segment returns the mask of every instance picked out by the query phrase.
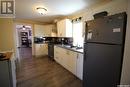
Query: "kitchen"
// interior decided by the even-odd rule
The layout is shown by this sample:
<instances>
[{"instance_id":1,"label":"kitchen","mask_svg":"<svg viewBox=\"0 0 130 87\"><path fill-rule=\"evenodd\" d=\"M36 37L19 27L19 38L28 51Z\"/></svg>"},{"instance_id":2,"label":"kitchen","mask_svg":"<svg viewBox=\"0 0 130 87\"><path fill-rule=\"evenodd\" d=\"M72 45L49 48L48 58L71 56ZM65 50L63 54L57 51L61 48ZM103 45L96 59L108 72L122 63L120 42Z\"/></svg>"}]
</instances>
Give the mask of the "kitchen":
<instances>
[{"instance_id":1,"label":"kitchen","mask_svg":"<svg viewBox=\"0 0 130 87\"><path fill-rule=\"evenodd\" d=\"M108 13L108 15L113 15L119 13L126 12L127 14L128 20L126 32L126 39L125 46L124 57L122 73L121 78L121 84L124 85L129 85L129 65L128 60L129 62L129 28L128 30L129 24L129 13L128 1L126 0L125 1L119 0L106 0L108 1L99 4L99 3L91 7L83 11L87 11L86 12L82 12L82 10L80 13L72 15L64 18L64 17L60 20L65 19L70 19L74 20L78 18L79 20L81 16L82 17L81 19L83 22L83 31L80 31L83 32L84 32L85 28L85 21L92 20L95 13L98 13L103 11L107 11ZM75 58L81 59L83 59L82 51L83 53L82 45L78 45L77 43L74 44L78 46L78 47L69 46L67 45L63 45L64 42L63 42L58 45L54 45L54 60L59 64L65 68L67 70L80 79L82 79L82 72L78 72L78 71L82 71L82 68L78 68L76 64L78 64L77 61L80 61L82 65L83 64L82 62L84 61L80 60L75 60ZM14 43L15 45L15 40L13 40L13 35L14 33L12 28L12 30L7 27L4 26L8 23L5 22L7 21L11 22L9 25L11 26L9 27L13 27L13 23L18 24L31 24L33 28L33 32L34 38L35 36L35 31L39 30L35 28L40 25L41 26L46 25L48 24L41 23L40 21L40 23L32 21L28 21L17 19L16 19L12 22L13 21L10 19L1 19L0 24L2 24L1 27L2 28L6 28L9 30L4 30L0 29L2 30L0 31L5 33L4 34L0 33L0 39L3 41L1 42L0 43L1 44L0 49L1 51L10 50L15 48ZM47 55L48 55L48 47L47 45L41 49L36 51L37 48L35 45L39 45L38 47L41 48L43 47L41 46L39 46L44 44L38 44L32 43L32 49L33 53L31 53L35 56L41 56L42 52L44 52L46 56ZM54 30L59 28L52 27L54 28L51 28L51 31L56 32L54 31L59 32L59 31ZM56 26L59 21L60 23L60 21L56 19L54 23L57 23L55 24ZM59 39L62 41L63 41L66 39L64 38ZM74 65L70 66L70 64L67 65L68 62ZM84 33L82 33L81 36L85 37ZM13 33L8 34L7 31L11 32ZM42 37L43 38L44 36L39 35L38 37ZM83 67L83 66L79 64L79 67ZM91 31L89 35L91 38ZM69 57L73 58L71 61ZM81 69L77 71L76 71L77 69ZM82 39L81 42L83 45ZM51 37L49 36L47 35L47 37ZM38 52L39 50L41 53ZM64 33L66 32L64 31L63 31ZM54 36L55 36L55 34L53 34ZM37 54L38 53L38 55L34 55ZM70 62L74 61L73 62L73 63ZM70 84L68 87L70 86L71 87ZM119 30L114 30L117 31ZM74 38L73 40L75 41ZM9 43L11 44L6 44ZM81 86L76 86L79 87ZM37 38L37 34L36 36ZM2 37L4 36L4 38ZM60 59L61 57L61 61ZM17 3L17 0L16 1ZM99 1L100 3L100 0ZM50 34L51 36L51 33ZM59 34L60 36L60 33ZM78 41L79 43L79 40ZM66 56L63 56L64 55ZM79 55L79 58L78 57ZM67 58L64 58L65 57ZM67 60L64 60L65 59Z\"/></svg>"}]
</instances>

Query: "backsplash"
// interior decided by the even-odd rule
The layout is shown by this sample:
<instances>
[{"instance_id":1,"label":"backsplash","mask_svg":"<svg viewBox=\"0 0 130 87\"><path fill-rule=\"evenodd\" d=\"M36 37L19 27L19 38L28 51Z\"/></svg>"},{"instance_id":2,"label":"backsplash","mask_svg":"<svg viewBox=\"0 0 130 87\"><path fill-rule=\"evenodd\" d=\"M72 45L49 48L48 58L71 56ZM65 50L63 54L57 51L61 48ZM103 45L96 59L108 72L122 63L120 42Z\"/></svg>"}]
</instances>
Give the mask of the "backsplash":
<instances>
[{"instance_id":1,"label":"backsplash","mask_svg":"<svg viewBox=\"0 0 130 87\"><path fill-rule=\"evenodd\" d=\"M42 43L49 43L52 44L50 43L55 44L59 44L72 45L73 43L73 38L69 37L34 37L34 42L35 44Z\"/></svg>"}]
</instances>

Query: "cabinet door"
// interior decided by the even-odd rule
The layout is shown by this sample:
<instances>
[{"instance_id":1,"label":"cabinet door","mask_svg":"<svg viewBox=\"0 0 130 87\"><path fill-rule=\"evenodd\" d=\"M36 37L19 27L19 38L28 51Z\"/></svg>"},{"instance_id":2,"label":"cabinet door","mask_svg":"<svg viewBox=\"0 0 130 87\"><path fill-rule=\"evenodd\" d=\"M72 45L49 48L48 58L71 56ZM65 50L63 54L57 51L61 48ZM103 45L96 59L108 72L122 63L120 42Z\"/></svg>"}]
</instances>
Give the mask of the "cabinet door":
<instances>
[{"instance_id":1,"label":"cabinet door","mask_svg":"<svg viewBox=\"0 0 130 87\"><path fill-rule=\"evenodd\" d=\"M62 66L67 69L68 69L68 62L69 54L70 54L68 50L63 48L62 49Z\"/></svg>"},{"instance_id":2,"label":"cabinet door","mask_svg":"<svg viewBox=\"0 0 130 87\"><path fill-rule=\"evenodd\" d=\"M58 49L59 53L59 59L60 63L64 68L66 64L65 63L65 49L60 47L58 48L59 50Z\"/></svg>"},{"instance_id":3,"label":"cabinet door","mask_svg":"<svg viewBox=\"0 0 130 87\"><path fill-rule=\"evenodd\" d=\"M76 75L76 63L77 57L77 53L73 51L67 50L67 52L66 56L67 54L66 61L67 59L66 63L67 69L75 75Z\"/></svg>"},{"instance_id":4,"label":"cabinet door","mask_svg":"<svg viewBox=\"0 0 130 87\"><path fill-rule=\"evenodd\" d=\"M64 50L62 48L55 46L54 47L54 57L55 61L62 65L63 65L63 57L64 53L63 55L64 51L63 53Z\"/></svg>"},{"instance_id":5,"label":"cabinet door","mask_svg":"<svg viewBox=\"0 0 130 87\"><path fill-rule=\"evenodd\" d=\"M47 44L35 44L35 55L38 56L47 55L48 54L47 51L48 53L48 48Z\"/></svg>"},{"instance_id":6,"label":"cabinet door","mask_svg":"<svg viewBox=\"0 0 130 87\"><path fill-rule=\"evenodd\" d=\"M65 20L62 20L58 22L57 23L58 36L61 37L72 37L72 25L71 20L67 19L63 19Z\"/></svg>"},{"instance_id":7,"label":"cabinet door","mask_svg":"<svg viewBox=\"0 0 130 87\"><path fill-rule=\"evenodd\" d=\"M35 24L34 27L34 36L40 36L38 37L43 36L44 36L44 31L45 33L44 28L44 26L43 25L39 25Z\"/></svg>"},{"instance_id":8,"label":"cabinet door","mask_svg":"<svg viewBox=\"0 0 130 87\"><path fill-rule=\"evenodd\" d=\"M46 44L42 44L40 48L41 54L42 55L47 55L48 53L48 45Z\"/></svg>"},{"instance_id":9,"label":"cabinet door","mask_svg":"<svg viewBox=\"0 0 130 87\"><path fill-rule=\"evenodd\" d=\"M66 37L66 20L62 20L61 23L61 37Z\"/></svg>"},{"instance_id":10,"label":"cabinet door","mask_svg":"<svg viewBox=\"0 0 130 87\"><path fill-rule=\"evenodd\" d=\"M78 52L77 59L77 63L76 76L80 79L82 80L83 78L83 54L79 53Z\"/></svg>"},{"instance_id":11,"label":"cabinet door","mask_svg":"<svg viewBox=\"0 0 130 87\"><path fill-rule=\"evenodd\" d=\"M66 31L65 32L67 33L65 33L66 37L72 37L72 24L71 20L67 19L66 20L66 27L65 25L66 29Z\"/></svg>"},{"instance_id":12,"label":"cabinet door","mask_svg":"<svg viewBox=\"0 0 130 87\"><path fill-rule=\"evenodd\" d=\"M44 25L44 36L51 36L51 32L52 32L53 25Z\"/></svg>"},{"instance_id":13,"label":"cabinet door","mask_svg":"<svg viewBox=\"0 0 130 87\"><path fill-rule=\"evenodd\" d=\"M58 37L62 37L63 35L62 33L63 31L64 26L63 28L63 23L64 22L61 21L57 22L57 27L58 33Z\"/></svg>"},{"instance_id":14,"label":"cabinet door","mask_svg":"<svg viewBox=\"0 0 130 87\"><path fill-rule=\"evenodd\" d=\"M39 36L37 37L46 36L51 36L51 33L53 25L39 25L35 24L34 27L34 36Z\"/></svg>"},{"instance_id":15,"label":"cabinet door","mask_svg":"<svg viewBox=\"0 0 130 87\"><path fill-rule=\"evenodd\" d=\"M54 46L54 60L57 61L58 59L58 53L59 55L58 50L57 46Z\"/></svg>"},{"instance_id":16,"label":"cabinet door","mask_svg":"<svg viewBox=\"0 0 130 87\"><path fill-rule=\"evenodd\" d=\"M40 53L39 54L40 50L40 44L35 44L35 55L39 55Z\"/></svg>"},{"instance_id":17,"label":"cabinet door","mask_svg":"<svg viewBox=\"0 0 130 87\"><path fill-rule=\"evenodd\" d=\"M58 52L54 46L54 59L57 63L58 59Z\"/></svg>"},{"instance_id":18,"label":"cabinet door","mask_svg":"<svg viewBox=\"0 0 130 87\"><path fill-rule=\"evenodd\" d=\"M61 22L57 22L57 34L58 38L60 35L60 24L59 23Z\"/></svg>"}]
</instances>

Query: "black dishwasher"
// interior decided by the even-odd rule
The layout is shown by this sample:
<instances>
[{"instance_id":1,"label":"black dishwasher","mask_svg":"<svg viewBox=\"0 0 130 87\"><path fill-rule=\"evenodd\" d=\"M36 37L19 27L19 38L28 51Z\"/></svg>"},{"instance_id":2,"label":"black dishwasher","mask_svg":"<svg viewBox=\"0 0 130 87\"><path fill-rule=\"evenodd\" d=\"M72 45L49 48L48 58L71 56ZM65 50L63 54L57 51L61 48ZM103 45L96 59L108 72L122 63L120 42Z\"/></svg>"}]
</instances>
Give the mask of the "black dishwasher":
<instances>
[{"instance_id":1,"label":"black dishwasher","mask_svg":"<svg viewBox=\"0 0 130 87\"><path fill-rule=\"evenodd\" d=\"M49 43L48 46L48 55L52 60L54 57L54 44L53 43Z\"/></svg>"}]
</instances>

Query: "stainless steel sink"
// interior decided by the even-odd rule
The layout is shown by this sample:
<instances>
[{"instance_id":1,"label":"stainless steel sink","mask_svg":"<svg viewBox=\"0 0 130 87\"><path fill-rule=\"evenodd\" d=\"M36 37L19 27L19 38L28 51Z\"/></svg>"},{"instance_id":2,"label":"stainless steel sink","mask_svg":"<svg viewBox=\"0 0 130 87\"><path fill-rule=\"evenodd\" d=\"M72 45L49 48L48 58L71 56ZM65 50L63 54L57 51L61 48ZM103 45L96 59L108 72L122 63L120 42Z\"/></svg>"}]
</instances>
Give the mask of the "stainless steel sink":
<instances>
[{"instance_id":1,"label":"stainless steel sink","mask_svg":"<svg viewBox=\"0 0 130 87\"><path fill-rule=\"evenodd\" d=\"M76 51L83 53L83 47L72 46L70 45L59 45L62 46L64 48L65 48Z\"/></svg>"},{"instance_id":2,"label":"stainless steel sink","mask_svg":"<svg viewBox=\"0 0 130 87\"><path fill-rule=\"evenodd\" d=\"M83 49L83 47L76 47L76 49Z\"/></svg>"}]
</instances>

